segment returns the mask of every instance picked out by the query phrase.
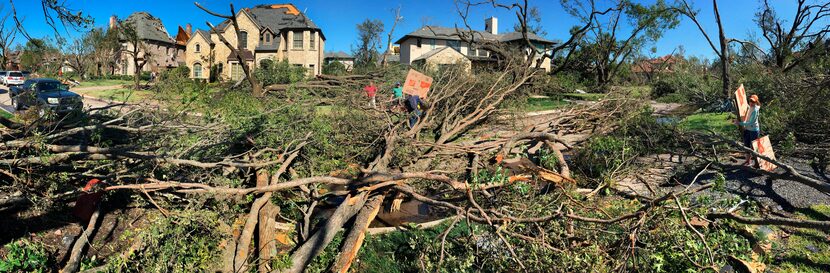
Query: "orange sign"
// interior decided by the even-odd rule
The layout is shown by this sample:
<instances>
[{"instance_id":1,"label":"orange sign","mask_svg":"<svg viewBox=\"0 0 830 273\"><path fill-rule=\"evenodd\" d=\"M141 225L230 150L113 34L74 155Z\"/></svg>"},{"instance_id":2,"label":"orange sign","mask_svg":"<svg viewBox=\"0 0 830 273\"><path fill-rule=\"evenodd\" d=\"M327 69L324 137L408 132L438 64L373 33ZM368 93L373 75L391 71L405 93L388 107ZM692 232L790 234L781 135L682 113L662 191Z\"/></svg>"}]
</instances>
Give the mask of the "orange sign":
<instances>
[{"instance_id":1,"label":"orange sign","mask_svg":"<svg viewBox=\"0 0 830 273\"><path fill-rule=\"evenodd\" d=\"M739 115L740 120L745 122L747 120L748 116L749 107L748 105L746 93L743 84L741 84L737 90L735 92L739 114L740 116Z\"/></svg>"},{"instance_id":2,"label":"orange sign","mask_svg":"<svg viewBox=\"0 0 830 273\"><path fill-rule=\"evenodd\" d=\"M758 153L767 157L771 159L776 159L775 154L772 147L768 135L753 141L753 149ZM777 166L770 162L762 159L758 158L759 167L766 171L773 171Z\"/></svg>"},{"instance_id":3,"label":"orange sign","mask_svg":"<svg viewBox=\"0 0 830 273\"><path fill-rule=\"evenodd\" d=\"M421 73L413 69L410 69L407 75L406 80L403 87L403 93L413 95L417 95L422 99L426 99L429 90L432 84L433 80L432 78Z\"/></svg>"}]
</instances>

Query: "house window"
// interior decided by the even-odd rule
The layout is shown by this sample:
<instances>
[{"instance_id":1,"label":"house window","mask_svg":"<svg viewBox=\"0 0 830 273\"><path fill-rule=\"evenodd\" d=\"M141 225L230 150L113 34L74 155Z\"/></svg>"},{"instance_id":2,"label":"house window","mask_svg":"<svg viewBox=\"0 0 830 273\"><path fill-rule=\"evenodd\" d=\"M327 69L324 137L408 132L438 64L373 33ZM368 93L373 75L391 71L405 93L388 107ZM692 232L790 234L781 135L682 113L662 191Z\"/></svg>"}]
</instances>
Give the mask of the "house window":
<instances>
[{"instance_id":1,"label":"house window","mask_svg":"<svg viewBox=\"0 0 830 273\"><path fill-rule=\"evenodd\" d=\"M417 38L416 41L418 49L419 48L422 46L422 40L421 38Z\"/></svg>"},{"instance_id":2,"label":"house window","mask_svg":"<svg viewBox=\"0 0 830 273\"><path fill-rule=\"evenodd\" d=\"M301 31L294 31L292 37L293 35L293 49L302 49L303 47L303 32Z\"/></svg>"},{"instance_id":3,"label":"house window","mask_svg":"<svg viewBox=\"0 0 830 273\"><path fill-rule=\"evenodd\" d=\"M449 40L448 42L447 40L447 45L452 48L459 52L461 52L460 44L459 41L457 41Z\"/></svg>"},{"instance_id":4,"label":"house window","mask_svg":"<svg viewBox=\"0 0 830 273\"><path fill-rule=\"evenodd\" d=\"M196 53L200 52L200 44L197 43L195 46L195 52L198 52Z\"/></svg>"},{"instance_id":5,"label":"house window","mask_svg":"<svg viewBox=\"0 0 830 273\"><path fill-rule=\"evenodd\" d=\"M314 75L315 73L315 65L313 64L309 64L309 73L310 75Z\"/></svg>"},{"instance_id":6,"label":"house window","mask_svg":"<svg viewBox=\"0 0 830 273\"><path fill-rule=\"evenodd\" d=\"M198 63L195 63L193 66L193 73L194 78L202 78L202 65Z\"/></svg>"},{"instance_id":7,"label":"house window","mask_svg":"<svg viewBox=\"0 0 830 273\"><path fill-rule=\"evenodd\" d=\"M260 44L271 44L272 35L270 33L266 32L260 35Z\"/></svg>"},{"instance_id":8,"label":"house window","mask_svg":"<svg viewBox=\"0 0 830 273\"><path fill-rule=\"evenodd\" d=\"M430 39L430 49L435 49L436 47L436 40L434 39Z\"/></svg>"},{"instance_id":9,"label":"house window","mask_svg":"<svg viewBox=\"0 0 830 273\"><path fill-rule=\"evenodd\" d=\"M310 34L310 39L309 48L310 50L314 50L315 48L316 37L316 33L312 32Z\"/></svg>"},{"instance_id":10,"label":"house window","mask_svg":"<svg viewBox=\"0 0 830 273\"><path fill-rule=\"evenodd\" d=\"M241 80L244 76L243 74L243 70L241 64L237 62L234 62L230 64L231 66L231 78L234 82L235 81Z\"/></svg>"},{"instance_id":11,"label":"house window","mask_svg":"<svg viewBox=\"0 0 830 273\"><path fill-rule=\"evenodd\" d=\"M217 66L216 70L216 75L222 75L223 73L223 63L219 63Z\"/></svg>"},{"instance_id":12,"label":"house window","mask_svg":"<svg viewBox=\"0 0 830 273\"><path fill-rule=\"evenodd\" d=\"M239 33L239 37L238 42L239 43L238 47L241 49L247 49L248 35L248 33L244 31L242 31Z\"/></svg>"}]
</instances>

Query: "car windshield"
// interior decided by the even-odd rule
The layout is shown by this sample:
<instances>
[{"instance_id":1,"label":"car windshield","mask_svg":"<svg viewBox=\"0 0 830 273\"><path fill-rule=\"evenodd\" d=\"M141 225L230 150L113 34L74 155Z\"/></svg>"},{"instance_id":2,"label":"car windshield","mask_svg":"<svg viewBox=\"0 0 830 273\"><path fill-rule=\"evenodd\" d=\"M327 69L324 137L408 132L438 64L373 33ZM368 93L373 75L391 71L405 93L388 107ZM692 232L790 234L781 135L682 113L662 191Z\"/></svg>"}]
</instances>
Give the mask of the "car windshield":
<instances>
[{"instance_id":1,"label":"car windshield","mask_svg":"<svg viewBox=\"0 0 830 273\"><path fill-rule=\"evenodd\" d=\"M13 77L23 77L23 74L19 72L12 72L8 74L10 75L8 76Z\"/></svg>"},{"instance_id":2,"label":"car windshield","mask_svg":"<svg viewBox=\"0 0 830 273\"><path fill-rule=\"evenodd\" d=\"M43 92L64 91L68 90L68 86L59 82L39 82L41 83L37 83L37 85L38 91Z\"/></svg>"}]
</instances>

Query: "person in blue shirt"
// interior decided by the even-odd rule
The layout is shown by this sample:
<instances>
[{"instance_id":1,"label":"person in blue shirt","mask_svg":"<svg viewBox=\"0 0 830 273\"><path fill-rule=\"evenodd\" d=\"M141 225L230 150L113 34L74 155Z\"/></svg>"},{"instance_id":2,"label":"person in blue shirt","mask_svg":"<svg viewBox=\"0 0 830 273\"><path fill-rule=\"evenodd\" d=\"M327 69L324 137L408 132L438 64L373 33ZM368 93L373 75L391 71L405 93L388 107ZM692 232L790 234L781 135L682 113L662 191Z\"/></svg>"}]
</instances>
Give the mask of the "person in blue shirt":
<instances>
[{"instance_id":1,"label":"person in blue shirt","mask_svg":"<svg viewBox=\"0 0 830 273\"><path fill-rule=\"evenodd\" d=\"M420 120L423 111L421 111L423 103L417 95L407 95L406 99L405 106L409 114L409 126L410 128L414 127L416 123Z\"/></svg>"},{"instance_id":2,"label":"person in blue shirt","mask_svg":"<svg viewBox=\"0 0 830 273\"><path fill-rule=\"evenodd\" d=\"M735 123L743 128L743 144L752 150L753 147L752 142L756 140L760 137L760 124L759 120L760 108L761 104L757 95L751 95L748 100L749 104L749 111L747 115L746 121L736 121ZM747 152L745 166L749 166L752 161L752 154Z\"/></svg>"}]
</instances>

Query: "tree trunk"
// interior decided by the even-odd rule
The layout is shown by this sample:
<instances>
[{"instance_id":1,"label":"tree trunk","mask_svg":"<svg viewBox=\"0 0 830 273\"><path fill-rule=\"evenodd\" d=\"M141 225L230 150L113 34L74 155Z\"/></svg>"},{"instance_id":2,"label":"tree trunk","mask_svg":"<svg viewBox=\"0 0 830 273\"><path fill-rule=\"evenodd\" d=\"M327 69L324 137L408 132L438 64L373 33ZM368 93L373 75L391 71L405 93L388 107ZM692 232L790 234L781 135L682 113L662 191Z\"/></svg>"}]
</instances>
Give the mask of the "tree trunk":
<instances>
[{"instance_id":1,"label":"tree trunk","mask_svg":"<svg viewBox=\"0 0 830 273\"><path fill-rule=\"evenodd\" d=\"M380 210L384 197L382 194L371 198L361 210L355 218L354 225L345 238L342 245L340 253L333 266L331 272L342 273L347 273L359 250L365 238L365 234L368 229L370 224L377 215Z\"/></svg>"},{"instance_id":2,"label":"tree trunk","mask_svg":"<svg viewBox=\"0 0 830 273\"><path fill-rule=\"evenodd\" d=\"M304 271L306 267L316 256L320 254L336 235L341 227L358 212L363 207L366 202L368 194L364 192L354 197L348 195L344 201L338 207L325 224L321 227L300 247L290 257L292 264L291 268L284 270L285 273L300 273Z\"/></svg>"}]
</instances>

